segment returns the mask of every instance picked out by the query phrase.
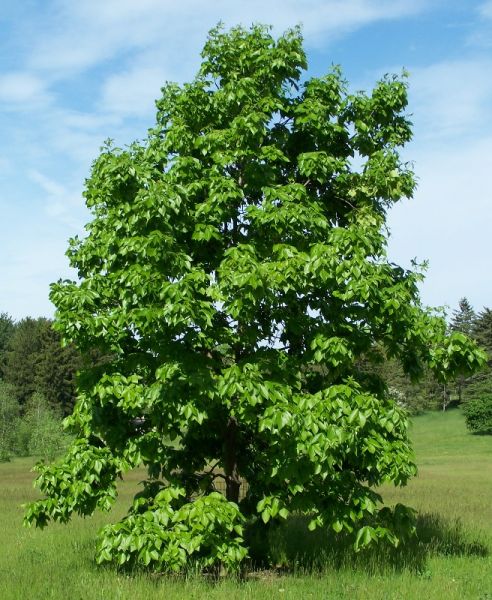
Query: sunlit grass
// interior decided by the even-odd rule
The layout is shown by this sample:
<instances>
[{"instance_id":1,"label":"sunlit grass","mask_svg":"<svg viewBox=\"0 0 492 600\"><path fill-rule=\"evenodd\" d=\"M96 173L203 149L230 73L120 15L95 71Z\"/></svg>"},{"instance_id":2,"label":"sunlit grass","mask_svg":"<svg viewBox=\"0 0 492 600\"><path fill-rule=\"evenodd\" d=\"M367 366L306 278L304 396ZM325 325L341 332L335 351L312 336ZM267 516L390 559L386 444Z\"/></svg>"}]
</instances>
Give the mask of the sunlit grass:
<instances>
[{"instance_id":1,"label":"sunlit grass","mask_svg":"<svg viewBox=\"0 0 492 600\"><path fill-rule=\"evenodd\" d=\"M434 413L415 418L411 431L420 475L404 489L385 488L381 491L387 503L403 502L419 509L418 536L411 544L396 551L380 547L355 556L345 544L334 542L322 532L306 533L302 519L292 519L287 528L271 535L272 553L281 569L252 573L244 582L227 579L216 582L197 576L174 578L143 575L129 576L95 566L93 559L95 538L98 530L108 519L115 520L124 514L142 473L133 473L120 487L120 500L111 515L97 515L91 519L75 519L67 526L53 525L42 531L23 529L21 504L36 498L36 492L32 487L31 459L18 459L0 466L0 530L2 535L0 553L0 599L37 599L54 598L125 599L156 598L197 599L276 598L391 599L460 600L465 599L492 600L492 436L474 436L467 433L462 416L457 410L444 414Z\"/></svg>"}]
</instances>

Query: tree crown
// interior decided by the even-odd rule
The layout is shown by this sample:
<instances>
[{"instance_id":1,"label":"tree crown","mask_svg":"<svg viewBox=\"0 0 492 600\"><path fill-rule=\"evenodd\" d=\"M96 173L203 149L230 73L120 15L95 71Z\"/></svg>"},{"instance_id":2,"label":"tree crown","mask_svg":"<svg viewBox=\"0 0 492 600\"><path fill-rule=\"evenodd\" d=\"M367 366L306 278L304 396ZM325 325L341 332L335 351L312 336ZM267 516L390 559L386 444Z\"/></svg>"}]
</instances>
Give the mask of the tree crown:
<instances>
[{"instance_id":1,"label":"tree crown","mask_svg":"<svg viewBox=\"0 0 492 600\"><path fill-rule=\"evenodd\" d=\"M95 347L108 354L108 361L85 373L80 382L79 399L69 423L78 435L65 467L41 468L40 487L59 503L37 503L27 517L43 525L50 517L66 521L74 510L86 514L111 504L116 474L143 462L149 470L149 482L122 524L104 531L98 558L179 567L193 554L235 565L246 554L242 525L286 517L294 510L310 513L312 528L323 524L357 533L356 546L384 536L394 540L390 521L409 518L405 511L375 510L380 498L371 488L387 480L402 485L415 471L407 438L405 414L386 393L384 381L359 367L378 343L416 379L427 364L442 379L461 369L473 369L484 358L461 332L446 337L446 322L421 308L417 287L422 274L400 268L387 260L385 226L387 207L413 193L415 182L410 166L402 163L397 150L411 138L405 81L397 77L384 77L371 93L350 94L338 67L323 77L300 80L307 63L299 29L291 30L276 40L265 27L213 29L202 53L202 66L193 82L182 86L167 84L157 105L157 122L145 141L123 150L107 144L94 164L84 195L93 215L85 238L71 240L68 255L80 281L60 281L52 287L58 329L82 350ZM138 529L153 518L164 519L161 528L148 534L141 553L128 550ZM207 514L214 542L196 527L191 514ZM227 499L213 495L217 480L225 478ZM238 507L241 480L250 484ZM73 482L87 479L98 474L83 490ZM373 515L373 525L363 525Z\"/></svg>"}]
</instances>

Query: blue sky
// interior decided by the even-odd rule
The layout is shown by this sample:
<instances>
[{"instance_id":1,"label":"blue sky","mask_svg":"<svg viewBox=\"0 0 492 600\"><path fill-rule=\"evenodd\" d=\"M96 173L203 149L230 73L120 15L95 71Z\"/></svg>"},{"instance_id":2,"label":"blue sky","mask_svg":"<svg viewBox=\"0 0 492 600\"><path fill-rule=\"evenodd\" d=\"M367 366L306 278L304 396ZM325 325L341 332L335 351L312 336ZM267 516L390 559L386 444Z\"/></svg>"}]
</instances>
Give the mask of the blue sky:
<instances>
[{"instance_id":1,"label":"blue sky","mask_svg":"<svg viewBox=\"0 0 492 600\"><path fill-rule=\"evenodd\" d=\"M426 304L455 306L465 294L479 311L483 306L492 307L492 284L489 246L492 223L492 1L476 0L233 0L43 0L2 0L0 11L0 307L15 318L54 314L48 298L49 282L71 275L64 255L69 237L81 233L89 217L81 197L84 181L104 139L111 137L121 146L144 136L154 120L154 103L165 80L183 82L192 78L199 64L199 53L209 30L221 19L227 26L257 22L272 24L276 33L301 22L310 66L308 74L318 75L327 71L332 63L340 64L353 89L369 89L384 73L410 71L409 111L414 125L414 139L404 151L405 159L414 161L420 185L414 199L402 202L391 211L389 255L393 261L408 267L412 258L430 261L421 296Z\"/></svg>"}]
</instances>

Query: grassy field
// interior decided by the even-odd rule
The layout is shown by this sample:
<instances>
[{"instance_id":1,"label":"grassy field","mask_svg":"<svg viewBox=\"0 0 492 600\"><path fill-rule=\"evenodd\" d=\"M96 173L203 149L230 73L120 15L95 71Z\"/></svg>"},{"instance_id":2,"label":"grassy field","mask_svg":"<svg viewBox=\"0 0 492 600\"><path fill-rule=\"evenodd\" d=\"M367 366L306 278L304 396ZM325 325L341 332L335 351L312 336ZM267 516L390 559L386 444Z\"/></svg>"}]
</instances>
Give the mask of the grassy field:
<instances>
[{"instance_id":1,"label":"grassy field","mask_svg":"<svg viewBox=\"0 0 492 600\"><path fill-rule=\"evenodd\" d=\"M251 599L288 598L359 599L492 600L492 437L470 435L466 431L461 414L456 410L444 414L434 413L414 418L411 433L419 467L419 475L405 490L384 489L383 494L388 504L402 502L419 509L418 539L396 553L380 548L355 556L345 548L333 546L322 533L305 534L295 519L271 541L279 563L290 562L291 570L253 573L246 581L223 580L218 582L208 581L202 577L172 578L141 575L133 577L96 567L93 561L94 542L97 531L108 518L115 519L124 513L141 474L135 473L121 485L120 500L111 515L97 515L91 519L76 519L67 526L50 526L44 532L22 528L22 504L37 496L32 487L31 459L18 459L0 466L0 596L1 600L20 599L145 599L149 598L184 599Z\"/></svg>"}]
</instances>

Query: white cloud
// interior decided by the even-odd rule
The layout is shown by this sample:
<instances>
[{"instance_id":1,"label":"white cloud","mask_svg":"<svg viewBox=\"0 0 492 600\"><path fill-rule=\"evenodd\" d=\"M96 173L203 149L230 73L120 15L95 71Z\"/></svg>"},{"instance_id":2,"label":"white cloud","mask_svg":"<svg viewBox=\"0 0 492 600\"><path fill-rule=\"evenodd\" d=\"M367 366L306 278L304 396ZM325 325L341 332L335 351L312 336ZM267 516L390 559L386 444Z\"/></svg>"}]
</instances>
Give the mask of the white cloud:
<instances>
[{"instance_id":1,"label":"white cloud","mask_svg":"<svg viewBox=\"0 0 492 600\"><path fill-rule=\"evenodd\" d=\"M11 72L0 76L0 102L8 104L20 105L45 103L49 99L44 82L36 76L27 72Z\"/></svg>"},{"instance_id":2,"label":"white cloud","mask_svg":"<svg viewBox=\"0 0 492 600\"><path fill-rule=\"evenodd\" d=\"M490 126L492 114L492 79L488 76L492 69L492 59L470 59L436 64L428 67L411 70L410 85L410 109L413 113L413 119L420 135L433 140L440 137L448 136L480 134Z\"/></svg>"},{"instance_id":3,"label":"white cloud","mask_svg":"<svg viewBox=\"0 0 492 600\"><path fill-rule=\"evenodd\" d=\"M479 6L479 14L483 17L487 18L488 19L492 19L492 1L488 0Z\"/></svg>"},{"instance_id":4,"label":"white cloud","mask_svg":"<svg viewBox=\"0 0 492 600\"><path fill-rule=\"evenodd\" d=\"M448 302L454 306L465 294L480 309L480 299L488 298L490 262L489 254L485 250L492 225L492 188L489 184L490 160L492 153L492 135L484 138L461 143L443 144L428 149L425 144L412 148L415 160L415 169L419 179L419 186L414 199L400 203L391 210L389 220L392 236L390 240L390 255L396 262L409 265L409 260L416 256L420 261L432 257L423 291L424 300L430 305L441 305Z\"/></svg>"},{"instance_id":5,"label":"white cloud","mask_svg":"<svg viewBox=\"0 0 492 600\"><path fill-rule=\"evenodd\" d=\"M420 12L430 5L422 0L303 0L251 0L247 3L228 0L217 0L213 3L202 0L183 0L176 2L169 0L116 0L75 2L59 0L56 4L56 17L34 43L30 63L31 67L66 75L89 68L114 57L121 51L137 53L150 48L159 48L163 57L170 51L181 56L184 42L188 51L194 53L204 39L207 30L221 20L228 25L240 23L263 22L274 25L276 29L283 29L302 22L307 40L314 41L322 35L324 44L327 36L332 39L373 22L400 18Z\"/></svg>"},{"instance_id":6,"label":"white cloud","mask_svg":"<svg viewBox=\"0 0 492 600\"><path fill-rule=\"evenodd\" d=\"M160 90L166 79L166 72L160 68L145 67L141 68L137 67L128 71L114 75L108 78L103 86L101 108L108 114L122 114L126 116L140 116L154 112L155 101L160 95Z\"/></svg>"},{"instance_id":7,"label":"white cloud","mask_svg":"<svg viewBox=\"0 0 492 600\"><path fill-rule=\"evenodd\" d=\"M492 225L492 188L489 183L492 151L492 81L488 75L492 69L492 60L483 58L471 58L434 64L424 68L411 69L409 106L414 124L415 140L405 151L405 156L415 161L415 169L419 182L415 198L395 206L390 213L389 222L393 234L390 243L391 255L399 262L408 263L416 255L419 260L431 258L427 277L422 289L425 301L433 306L447 303L454 307L465 294L479 309L489 295L490 283L486 274L489 270L488 257L484 250Z\"/></svg>"},{"instance_id":8,"label":"white cloud","mask_svg":"<svg viewBox=\"0 0 492 600\"><path fill-rule=\"evenodd\" d=\"M38 225L27 224L17 230L14 235L22 238L22 244L15 244L15 240L7 240L6 249L2 255L2 285L0 289L0 306L2 311L6 311L16 319L22 318L27 315L34 316L53 316L54 308L49 299L49 284L61 277L74 278L76 273L68 266L68 262L64 254L67 245L65 240L55 238L48 232L43 234L39 229Z\"/></svg>"},{"instance_id":9,"label":"white cloud","mask_svg":"<svg viewBox=\"0 0 492 600\"><path fill-rule=\"evenodd\" d=\"M32 181L36 182L45 192L51 196L59 197L64 195L66 191L64 187L55 181L49 178L35 170L29 170L28 175Z\"/></svg>"},{"instance_id":10,"label":"white cloud","mask_svg":"<svg viewBox=\"0 0 492 600\"><path fill-rule=\"evenodd\" d=\"M73 234L83 232L80 210L82 201L81 191L79 189L72 191L68 189L60 183L35 170L30 170L27 175L33 182L37 183L45 194L44 201L45 205L44 209L46 214L62 223L72 230Z\"/></svg>"}]
</instances>

